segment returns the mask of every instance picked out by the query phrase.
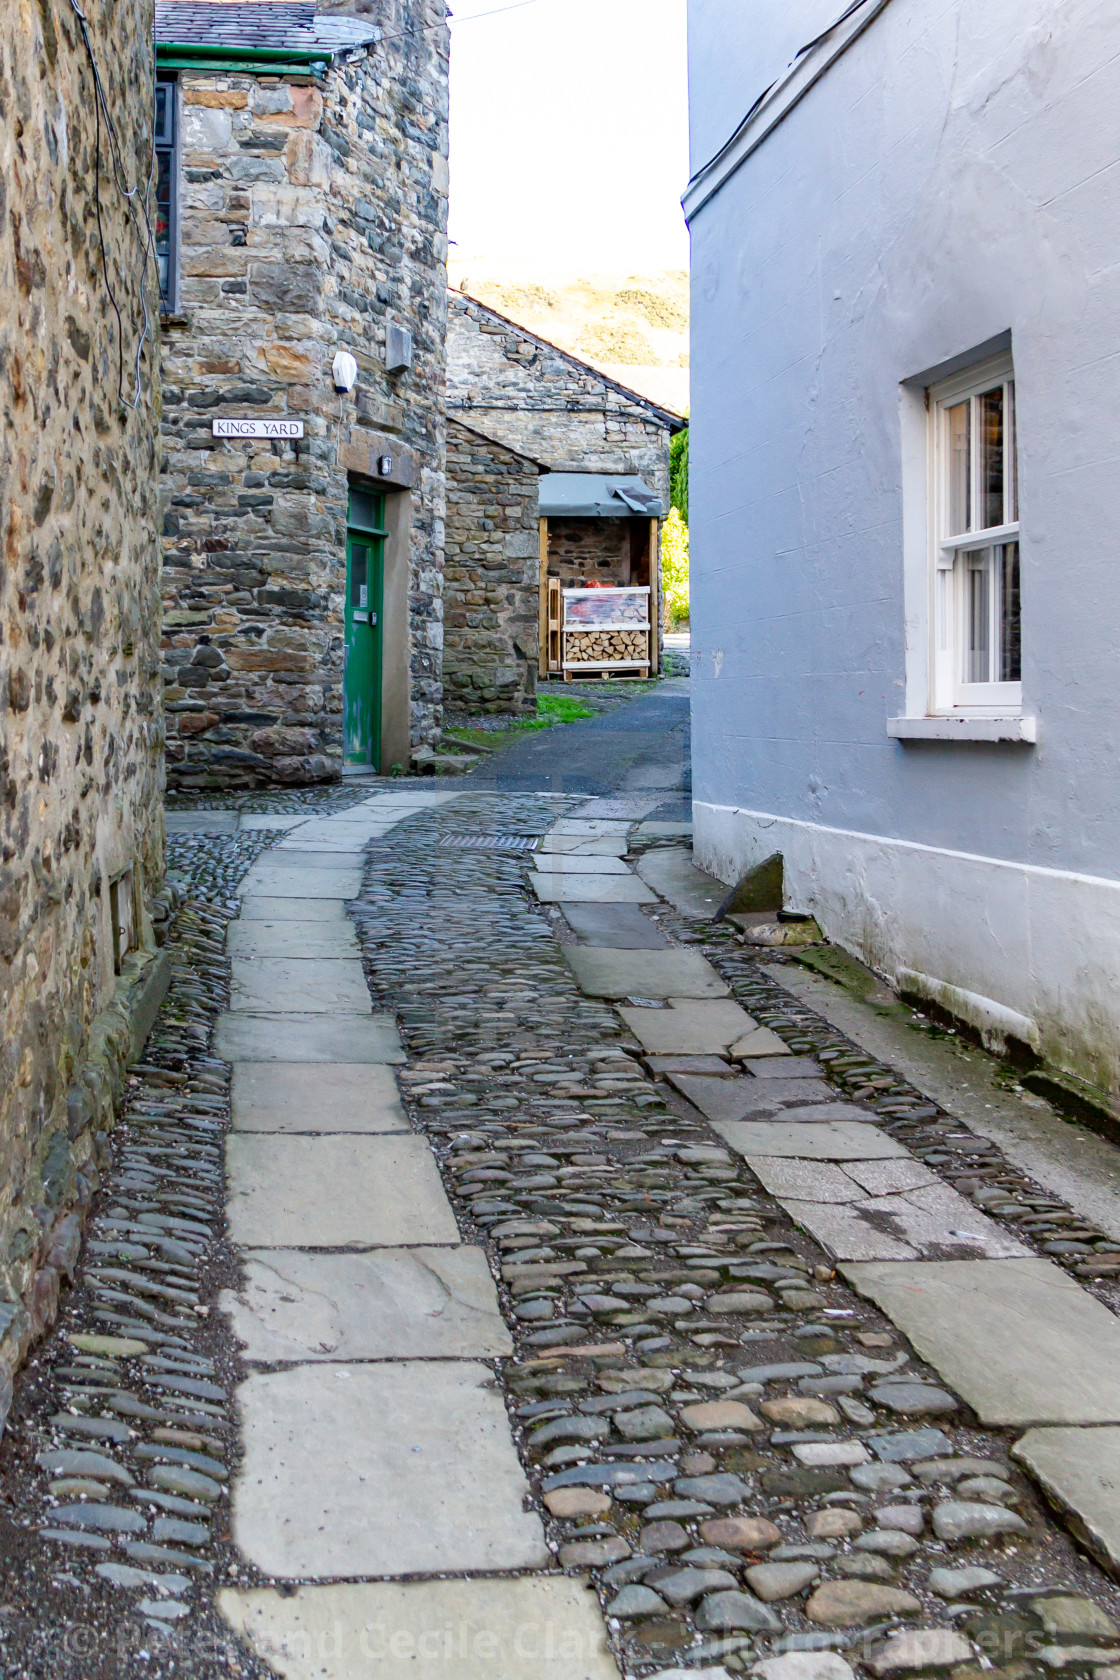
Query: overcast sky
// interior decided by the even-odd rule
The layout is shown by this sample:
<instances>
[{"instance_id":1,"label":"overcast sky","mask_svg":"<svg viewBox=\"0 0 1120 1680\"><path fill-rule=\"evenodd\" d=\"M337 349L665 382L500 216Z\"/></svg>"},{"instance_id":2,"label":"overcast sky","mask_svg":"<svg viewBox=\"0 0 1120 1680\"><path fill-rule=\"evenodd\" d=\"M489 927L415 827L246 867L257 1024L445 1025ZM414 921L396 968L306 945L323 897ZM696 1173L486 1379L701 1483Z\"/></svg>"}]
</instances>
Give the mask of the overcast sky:
<instances>
[{"instance_id":1,"label":"overcast sky","mask_svg":"<svg viewBox=\"0 0 1120 1680\"><path fill-rule=\"evenodd\" d=\"M685 0L534 0L496 12L503 0L452 0L451 209L452 256L479 258L534 272L645 272L688 267L688 244L678 201L688 176L685 32Z\"/></svg>"}]
</instances>

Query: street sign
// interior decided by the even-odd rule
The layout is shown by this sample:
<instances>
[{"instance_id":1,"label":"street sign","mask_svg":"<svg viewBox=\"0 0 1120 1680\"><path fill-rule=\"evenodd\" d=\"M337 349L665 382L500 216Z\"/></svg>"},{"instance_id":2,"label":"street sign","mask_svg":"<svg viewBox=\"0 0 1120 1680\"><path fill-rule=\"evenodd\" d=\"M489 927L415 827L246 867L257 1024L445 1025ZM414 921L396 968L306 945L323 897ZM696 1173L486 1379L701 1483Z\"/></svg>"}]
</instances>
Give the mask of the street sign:
<instances>
[{"instance_id":1,"label":"street sign","mask_svg":"<svg viewBox=\"0 0 1120 1680\"><path fill-rule=\"evenodd\" d=\"M259 418L215 418L212 423L212 435L217 438L246 439L288 440L304 439L306 423L302 420Z\"/></svg>"}]
</instances>

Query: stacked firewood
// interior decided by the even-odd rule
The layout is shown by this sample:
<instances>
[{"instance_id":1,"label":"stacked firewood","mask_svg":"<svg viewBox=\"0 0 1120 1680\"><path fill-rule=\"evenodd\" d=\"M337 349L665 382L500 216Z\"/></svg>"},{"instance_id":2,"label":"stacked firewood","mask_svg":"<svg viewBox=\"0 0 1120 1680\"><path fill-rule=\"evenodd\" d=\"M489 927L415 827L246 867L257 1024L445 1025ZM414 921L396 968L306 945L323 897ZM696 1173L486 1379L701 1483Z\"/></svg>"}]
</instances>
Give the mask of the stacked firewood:
<instances>
[{"instance_id":1,"label":"stacked firewood","mask_svg":"<svg viewBox=\"0 0 1120 1680\"><path fill-rule=\"evenodd\" d=\"M649 632L644 629L612 629L603 627L565 633L565 660L592 664L622 661L649 661Z\"/></svg>"}]
</instances>

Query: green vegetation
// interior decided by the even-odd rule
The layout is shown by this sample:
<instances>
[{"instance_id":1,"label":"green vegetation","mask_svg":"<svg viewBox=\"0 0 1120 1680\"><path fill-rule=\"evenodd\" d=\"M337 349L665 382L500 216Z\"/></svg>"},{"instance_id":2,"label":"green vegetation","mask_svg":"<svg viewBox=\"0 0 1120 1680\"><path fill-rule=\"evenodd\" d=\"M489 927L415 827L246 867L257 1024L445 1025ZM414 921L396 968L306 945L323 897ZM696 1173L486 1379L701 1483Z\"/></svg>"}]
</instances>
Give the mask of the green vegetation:
<instances>
[{"instance_id":1,"label":"green vegetation","mask_svg":"<svg viewBox=\"0 0 1120 1680\"><path fill-rule=\"evenodd\" d=\"M662 589L672 629L689 620L689 539L688 519L689 497L689 429L686 427L672 438L670 445L670 491L671 511L663 529L662 542Z\"/></svg>"},{"instance_id":2,"label":"green vegetation","mask_svg":"<svg viewBox=\"0 0 1120 1680\"><path fill-rule=\"evenodd\" d=\"M678 512L686 527L689 519L689 497L688 492L689 470L689 429L686 427L672 438L670 445L670 496L672 508Z\"/></svg>"},{"instance_id":3,"label":"green vegetation","mask_svg":"<svg viewBox=\"0 0 1120 1680\"><path fill-rule=\"evenodd\" d=\"M674 505L663 528L661 570L663 595L672 627L689 620L689 528Z\"/></svg>"},{"instance_id":4,"label":"green vegetation","mask_svg":"<svg viewBox=\"0 0 1120 1680\"><path fill-rule=\"evenodd\" d=\"M539 717L549 719L555 722L569 722L595 715L594 708L589 708L576 698L566 695L542 695L537 698L537 709Z\"/></svg>"},{"instance_id":5,"label":"green vegetation","mask_svg":"<svg viewBox=\"0 0 1120 1680\"><path fill-rule=\"evenodd\" d=\"M580 699L566 695L538 695L535 716L511 718L506 726L499 729L482 729L453 726L444 731L446 742L463 741L495 751L509 745L525 733L547 729L559 724L565 724L596 715L595 709L587 706Z\"/></svg>"}]
</instances>

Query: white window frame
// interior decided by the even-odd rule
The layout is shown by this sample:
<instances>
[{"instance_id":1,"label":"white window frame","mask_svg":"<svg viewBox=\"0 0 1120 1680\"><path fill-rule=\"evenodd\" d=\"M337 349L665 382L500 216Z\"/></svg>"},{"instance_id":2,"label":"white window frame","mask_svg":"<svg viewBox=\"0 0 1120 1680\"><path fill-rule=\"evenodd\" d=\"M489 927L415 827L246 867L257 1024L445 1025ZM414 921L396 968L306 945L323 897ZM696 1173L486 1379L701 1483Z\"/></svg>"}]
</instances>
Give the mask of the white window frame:
<instances>
[{"instance_id":1,"label":"white window frame","mask_svg":"<svg viewBox=\"0 0 1120 1680\"><path fill-rule=\"evenodd\" d=\"M969 555L1021 540L1017 503L1017 443L1014 373L1012 357L1006 353L969 366L927 389L928 439L929 593L928 716L953 718L1010 718L1022 715L1022 682L1014 681L968 682L964 669L968 632ZM972 489L969 531L951 535L949 410L958 404L977 398L1001 384L1004 390L1004 461L1002 519L996 526L978 525L975 512L980 493L980 429L973 409L970 431L970 478ZM993 660L999 631L993 611L991 628Z\"/></svg>"}]
</instances>

